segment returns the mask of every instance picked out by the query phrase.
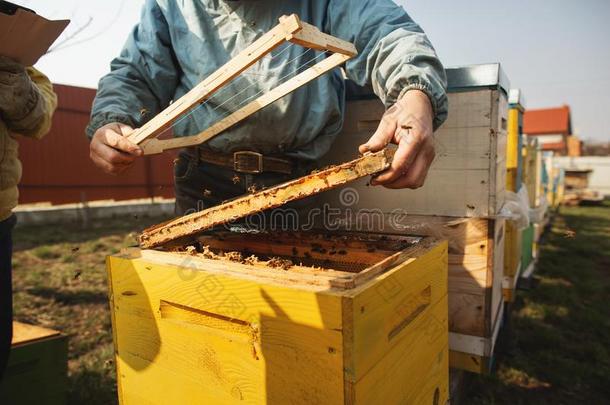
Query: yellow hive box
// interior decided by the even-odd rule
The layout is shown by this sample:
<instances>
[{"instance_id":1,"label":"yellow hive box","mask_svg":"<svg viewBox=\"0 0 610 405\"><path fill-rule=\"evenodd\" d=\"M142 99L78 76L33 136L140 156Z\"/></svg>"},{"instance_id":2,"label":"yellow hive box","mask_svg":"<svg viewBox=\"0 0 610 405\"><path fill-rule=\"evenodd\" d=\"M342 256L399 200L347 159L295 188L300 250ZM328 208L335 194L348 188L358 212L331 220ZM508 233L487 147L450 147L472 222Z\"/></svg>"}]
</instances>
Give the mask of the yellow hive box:
<instances>
[{"instance_id":1,"label":"yellow hive box","mask_svg":"<svg viewBox=\"0 0 610 405\"><path fill-rule=\"evenodd\" d=\"M514 301L517 284L521 271L522 241L522 231L518 229L513 221L506 221L505 232L504 273L503 281L502 285L504 301L509 303Z\"/></svg>"},{"instance_id":2,"label":"yellow hive box","mask_svg":"<svg viewBox=\"0 0 610 405\"><path fill-rule=\"evenodd\" d=\"M120 402L124 404L265 404L444 404L448 398L447 262L447 243L427 238L345 234L339 235L283 234L200 237L195 245L175 252L132 249L107 259Z\"/></svg>"}]
</instances>

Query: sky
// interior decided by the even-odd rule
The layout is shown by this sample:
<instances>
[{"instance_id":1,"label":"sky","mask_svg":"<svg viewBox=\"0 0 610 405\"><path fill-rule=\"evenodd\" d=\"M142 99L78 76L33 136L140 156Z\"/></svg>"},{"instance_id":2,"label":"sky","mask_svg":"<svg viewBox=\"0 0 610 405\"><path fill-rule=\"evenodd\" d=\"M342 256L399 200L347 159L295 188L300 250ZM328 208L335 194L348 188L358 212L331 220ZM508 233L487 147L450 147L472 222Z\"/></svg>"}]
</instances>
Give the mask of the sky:
<instances>
[{"instance_id":1,"label":"sky","mask_svg":"<svg viewBox=\"0 0 610 405\"><path fill-rule=\"evenodd\" d=\"M526 107L531 109L559 106L567 103L572 108L572 124L575 133L585 140L610 141L610 8L610 0L585 0L577 2L572 0L476 0L466 1L444 0L398 0L416 22L421 25L429 37L446 67L493 62L500 62L513 87L522 89L526 102ZM36 66L46 73L54 82L95 88L100 77L108 71L110 60L119 53L128 34L137 22L143 0L106 0L102 1L62 0L12 0L26 6L51 19L69 18L73 21L56 44L56 50L43 57ZM72 39L62 43L73 34Z\"/></svg>"}]
</instances>

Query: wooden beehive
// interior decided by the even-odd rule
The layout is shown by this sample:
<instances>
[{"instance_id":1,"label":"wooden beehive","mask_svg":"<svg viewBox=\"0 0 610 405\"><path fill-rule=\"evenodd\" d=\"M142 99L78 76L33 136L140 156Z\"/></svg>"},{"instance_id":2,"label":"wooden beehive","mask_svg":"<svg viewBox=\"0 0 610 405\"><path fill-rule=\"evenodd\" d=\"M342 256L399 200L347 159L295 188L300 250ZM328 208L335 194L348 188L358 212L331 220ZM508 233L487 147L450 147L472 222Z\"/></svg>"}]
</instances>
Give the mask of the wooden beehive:
<instances>
[{"instance_id":1,"label":"wooden beehive","mask_svg":"<svg viewBox=\"0 0 610 405\"><path fill-rule=\"evenodd\" d=\"M506 81L498 64L451 69L447 70L449 81L449 116L447 121L435 134L437 158L430 169L425 185L417 190L390 190L379 187L367 187L367 180L356 181L347 187L322 194L320 202L343 213L341 226L345 229L402 234L431 235L449 240L449 318L451 366L484 373L489 370L496 340L501 323L503 307L502 289L505 231L505 220L495 217L503 204L506 185L507 100ZM352 87L348 83L348 100L344 128L324 163L330 164L348 160L353 156L359 144L366 142L376 129L385 110L382 104L370 90Z\"/></svg>"},{"instance_id":2,"label":"wooden beehive","mask_svg":"<svg viewBox=\"0 0 610 405\"><path fill-rule=\"evenodd\" d=\"M522 93L517 89L512 89L509 93L509 99L510 107L508 115L508 123L506 157L507 167L506 190L515 193L519 191L522 186L522 178L524 173L522 153L523 139L522 130L523 116L524 110ZM506 221L503 285L503 296L506 303L512 302L515 297L515 292L520 274L523 268L522 254L523 244L523 231L517 228L514 221Z\"/></svg>"},{"instance_id":3,"label":"wooden beehive","mask_svg":"<svg viewBox=\"0 0 610 405\"><path fill-rule=\"evenodd\" d=\"M502 322L503 309L502 280L504 254L505 220L501 219L438 217L410 215L394 221L393 226L414 235L427 235L448 241L448 274L449 332L450 366L478 373L488 373L492 368L494 349Z\"/></svg>"},{"instance_id":4,"label":"wooden beehive","mask_svg":"<svg viewBox=\"0 0 610 405\"><path fill-rule=\"evenodd\" d=\"M383 232L388 234L428 236L448 241L448 297L450 366L480 373L489 373L492 364L495 345L502 322L503 304L503 294L502 285L503 279L505 219L437 217L433 216L405 215L391 213L383 215L379 212L355 212L351 214L351 222L343 222L342 228L363 231L363 225L368 232ZM338 202L326 199L330 207L338 207Z\"/></svg>"},{"instance_id":5,"label":"wooden beehive","mask_svg":"<svg viewBox=\"0 0 610 405\"><path fill-rule=\"evenodd\" d=\"M522 150L523 162L523 185L528 190L529 205L531 209L535 209L541 206L541 199L544 194L544 188L542 182L542 155L538 141L535 137L529 137L525 136L524 143ZM529 227L522 231L521 254L521 269L520 276L524 278L529 278L535 270L539 236L537 236L537 231L544 228L543 224L546 214L546 212L539 223L532 222Z\"/></svg>"},{"instance_id":6,"label":"wooden beehive","mask_svg":"<svg viewBox=\"0 0 610 405\"><path fill-rule=\"evenodd\" d=\"M215 404L253 403L288 404L390 404L421 403L444 404L447 399L448 376L447 295L447 244L430 238L422 238L351 234L289 234L273 235L232 234L200 237L193 247L174 246L178 251L129 250L107 259L120 400L122 404L210 403Z\"/></svg>"},{"instance_id":7,"label":"wooden beehive","mask_svg":"<svg viewBox=\"0 0 610 405\"><path fill-rule=\"evenodd\" d=\"M506 156L508 103L505 91L497 84L483 86L461 87L449 93L449 115L447 121L434 134L437 155L428 173L424 186L416 190L400 190L401 208L410 214L464 217L494 217L503 205L506 186ZM343 162L354 158L360 144L365 143L376 130L385 111L384 105L374 94L365 93L347 102L344 126L330 153L325 157L325 163ZM379 200L397 200L397 191L379 188L373 193L362 192L366 189L366 179L355 183L354 188L360 192L360 206L375 207ZM498 74L499 65L490 65Z\"/></svg>"},{"instance_id":8,"label":"wooden beehive","mask_svg":"<svg viewBox=\"0 0 610 405\"><path fill-rule=\"evenodd\" d=\"M58 405L66 403L67 385L67 358L68 344L66 336L57 331L37 326L13 322L13 336L9 361L0 386L0 404L20 405L41 404Z\"/></svg>"},{"instance_id":9,"label":"wooden beehive","mask_svg":"<svg viewBox=\"0 0 610 405\"><path fill-rule=\"evenodd\" d=\"M503 269L503 294L505 302L509 303L514 301L515 296L515 292L522 269L522 258L523 240L524 238L523 231L517 228L516 223L508 219L505 224L505 249Z\"/></svg>"},{"instance_id":10,"label":"wooden beehive","mask_svg":"<svg viewBox=\"0 0 610 405\"><path fill-rule=\"evenodd\" d=\"M539 206L540 202L540 198L543 192L542 181L542 155L538 144L538 140L534 137L525 137L524 146L522 151L524 164L523 165L523 183L527 189L529 199L530 207L535 208Z\"/></svg>"}]
</instances>

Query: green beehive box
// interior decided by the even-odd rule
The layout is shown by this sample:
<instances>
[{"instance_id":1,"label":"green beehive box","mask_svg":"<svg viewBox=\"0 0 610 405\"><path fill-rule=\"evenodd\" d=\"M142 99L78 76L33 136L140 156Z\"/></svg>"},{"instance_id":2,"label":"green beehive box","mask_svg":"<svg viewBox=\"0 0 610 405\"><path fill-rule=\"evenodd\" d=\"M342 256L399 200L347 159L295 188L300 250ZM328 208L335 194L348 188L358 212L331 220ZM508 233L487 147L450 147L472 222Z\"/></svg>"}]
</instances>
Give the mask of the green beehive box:
<instances>
[{"instance_id":1,"label":"green beehive box","mask_svg":"<svg viewBox=\"0 0 610 405\"><path fill-rule=\"evenodd\" d=\"M522 274L531 274L530 267L534 265L533 249L534 245L535 225L531 223L529 227L522 231L522 243L521 262Z\"/></svg>"},{"instance_id":2,"label":"green beehive box","mask_svg":"<svg viewBox=\"0 0 610 405\"><path fill-rule=\"evenodd\" d=\"M57 331L32 325L13 322L13 337L11 351L7 368L0 386L0 404L21 405L30 405L34 404L55 405L66 403L67 381L67 354L68 350L67 337Z\"/></svg>"}]
</instances>

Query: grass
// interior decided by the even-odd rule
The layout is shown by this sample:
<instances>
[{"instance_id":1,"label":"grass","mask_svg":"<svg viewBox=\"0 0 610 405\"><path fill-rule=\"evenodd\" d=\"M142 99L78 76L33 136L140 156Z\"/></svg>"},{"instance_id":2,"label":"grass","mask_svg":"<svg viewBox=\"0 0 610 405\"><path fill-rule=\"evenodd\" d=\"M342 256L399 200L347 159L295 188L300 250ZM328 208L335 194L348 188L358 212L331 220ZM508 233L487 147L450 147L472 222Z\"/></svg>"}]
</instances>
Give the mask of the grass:
<instances>
[{"instance_id":1,"label":"grass","mask_svg":"<svg viewBox=\"0 0 610 405\"><path fill-rule=\"evenodd\" d=\"M496 374L489 376L476 378L469 391L473 404L534 404L543 403L566 404L607 404L610 396L610 203L599 207L563 207L541 247L541 256L532 289L518 292L517 300L513 308L510 323L510 334L497 357Z\"/></svg>"},{"instance_id":2,"label":"grass","mask_svg":"<svg viewBox=\"0 0 610 405\"><path fill-rule=\"evenodd\" d=\"M105 270L105 257L135 243L135 232L148 225L159 222L165 218L146 218L127 217L91 223L86 229L77 223L58 226L31 226L17 228L14 233L13 276L15 320L57 329L69 336L69 404L117 404L116 380L113 356L111 325L107 297L107 282Z\"/></svg>"},{"instance_id":3,"label":"grass","mask_svg":"<svg viewBox=\"0 0 610 405\"><path fill-rule=\"evenodd\" d=\"M610 398L610 226L610 203L602 207L585 207L563 208L542 246L535 287L526 291L520 291L512 312L511 337L498 357L496 374L485 377L476 377L470 386L467 404L530 404L545 403L568 404L580 403L603 404ZM69 335L69 404L116 404L116 380L112 352L112 338L106 294L107 288L104 261L105 256L135 243L134 232L163 218L124 218L91 224L85 229L76 224L57 227L22 227L15 230L14 281L15 319L60 330Z\"/></svg>"}]
</instances>

